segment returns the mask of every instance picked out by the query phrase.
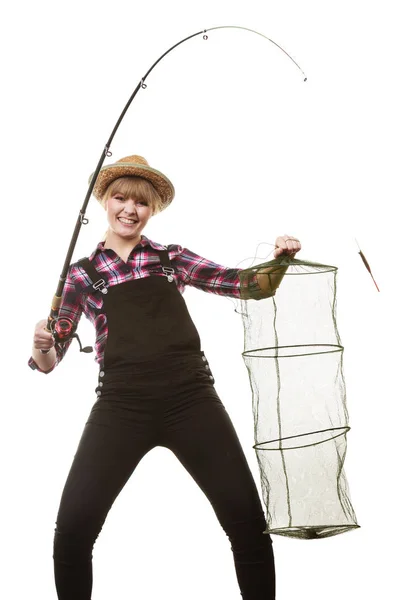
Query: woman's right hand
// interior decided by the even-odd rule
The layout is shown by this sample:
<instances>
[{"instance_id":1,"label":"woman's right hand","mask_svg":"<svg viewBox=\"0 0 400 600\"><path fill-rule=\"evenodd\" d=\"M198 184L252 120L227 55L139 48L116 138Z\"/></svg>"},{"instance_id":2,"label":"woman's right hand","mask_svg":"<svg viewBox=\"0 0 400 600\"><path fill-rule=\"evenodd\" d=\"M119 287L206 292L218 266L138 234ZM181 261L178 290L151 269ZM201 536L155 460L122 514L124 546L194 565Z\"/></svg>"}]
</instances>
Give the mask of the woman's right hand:
<instances>
[{"instance_id":1,"label":"woman's right hand","mask_svg":"<svg viewBox=\"0 0 400 600\"><path fill-rule=\"evenodd\" d=\"M47 319L43 319L37 323L35 327L33 345L36 350L41 350L46 351L51 349L54 345L54 339L51 333L47 329Z\"/></svg>"}]
</instances>

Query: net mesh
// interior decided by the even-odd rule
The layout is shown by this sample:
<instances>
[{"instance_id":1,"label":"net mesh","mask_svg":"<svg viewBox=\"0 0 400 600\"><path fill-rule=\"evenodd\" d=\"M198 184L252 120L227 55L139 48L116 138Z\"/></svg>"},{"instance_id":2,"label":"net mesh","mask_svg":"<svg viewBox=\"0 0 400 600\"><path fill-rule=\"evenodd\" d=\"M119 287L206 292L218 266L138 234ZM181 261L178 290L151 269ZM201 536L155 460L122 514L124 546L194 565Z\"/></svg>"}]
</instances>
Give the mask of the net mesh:
<instances>
[{"instance_id":1,"label":"net mesh","mask_svg":"<svg viewBox=\"0 0 400 600\"><path fill-rule=\"evenodd\" d=\"M241 270L241 298L237 312L241 313L244 329L244 350L242 354L251 384L254 421L255 450L260 472L263 498L266 508L267 528L264 532L305 539L329 537L359 527L351 504L348 486L343 466L347 448L348 416L343 368L343 350L336 322L336 267L284 257ZM265 297L265 290L274 285L274 277L281 281L280 286L273 297Z\"/></svg>"}]
</instances>

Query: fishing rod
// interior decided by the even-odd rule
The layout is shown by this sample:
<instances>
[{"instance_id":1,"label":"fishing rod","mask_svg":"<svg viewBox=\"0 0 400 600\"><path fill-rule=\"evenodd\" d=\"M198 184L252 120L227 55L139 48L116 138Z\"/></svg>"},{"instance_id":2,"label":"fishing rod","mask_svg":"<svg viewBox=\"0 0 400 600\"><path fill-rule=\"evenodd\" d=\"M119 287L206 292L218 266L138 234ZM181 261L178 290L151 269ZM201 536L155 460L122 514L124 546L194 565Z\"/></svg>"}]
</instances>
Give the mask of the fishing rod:
<instances>
[{"instance_id":1,"label":"fishing rod","mask_svg":"<svg viewBox=\"0 0 400 600\"><path fill-rule=\"evenodd\" d=\"M70 318L65 317L59 318L59 312L62 300L62 295L72 257L82 225L88 224L88 220L85 216L87 206L99 173L106 157L113 156L110 147L113 139L127 111L138 92L142 89L146 89L147 85L145 83L146 79L161 60L173 50L185 42L197 36L202 35L204 40L208 40L207 32L223 29L235 29L244 30L258 35L266 39L276 46L293 62L303 75L304 81L308 81L305 73L293 58L278 44L263 34L248 28L237 26L219 26L203 30L189 36L176 43L159 57L141 79L127 102L114 127L110 136L105 145L91 180L82 206L80 210L67 253L59 280L55 295L52 300L51 308L46 327L52 334L55 342L61 343L65 343L74 336L78 341L81 352L92 352L93 348L89 347L82 348L80 340L78 336L75 332L76 327Z\"/></svg>"}]
</instances>

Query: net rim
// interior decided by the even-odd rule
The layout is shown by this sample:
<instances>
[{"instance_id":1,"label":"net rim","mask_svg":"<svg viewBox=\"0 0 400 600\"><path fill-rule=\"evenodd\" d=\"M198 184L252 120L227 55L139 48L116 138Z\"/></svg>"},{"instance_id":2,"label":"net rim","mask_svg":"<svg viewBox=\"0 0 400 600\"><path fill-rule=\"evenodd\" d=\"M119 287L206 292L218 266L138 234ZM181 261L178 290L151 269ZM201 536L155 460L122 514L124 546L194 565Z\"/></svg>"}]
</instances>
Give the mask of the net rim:
<instances>
[{"instance_id":1,"label":"net rim","mask_svg":"<svg viewBox=\"0 0 400 600\"><path fill-rule=\"evenodd\" d=\"M293 526L272 528L268 528L262 533L267 534L271 534L300 539L321 539L333 536L360 528L359 524L357 522L353 523L342 524L332 525L334 524L311 526Z\"/></svg>"},{"instance_id":2,"label":"net rim","mask_svg":"<svg viewBox=\"0 0 400 600\"><path fill-rule=\"evenodd\" d=\"M242 354L243 358L247 357L256 358L284 358L306 356L314 356L318 354L325 354L337 352L341 352L345 349L342 345L336 344L300 344L296 345L287 345L271 347L258 348L249 350L245 350ZM317 352L311 352L300 354L281 355L275 354L276 355L266 356L254 355L251 353L258 353L264 351L277 350L285 348L308 348L310 347L328 347L333 349L325 351Z\"/></svg>"},{"instance_id":3,"label":"net rim","mask_svg":"<svg viewBox=\"0 0 400 600\"><path fill-rule=\"evenodd\" d=\"M347 425L344 426L331 428L293 435L257 443L253 445L253 449L260 451L274 451L291 450L304 448L318 445L324 443L328 442L336 438L346 434L350 431L351 427ZM283 447L274 448L260 447L268 444L272 444L276 442L282 442L283 440L287 440L297 438L323 433L330 431L337 431L340 430L340 433L323 440L300 446L293 446L285 448Z\"/></svg>"},{"instance_id":4,"label":"net rim","mask_svg":"<svg viewBox=\"0 0 400 600\"><path fill-rule=\"evenodd\" d=\"M261 268L277 266L297 267L312 267L314 270L307 272L286 271L285 276L300 275L314 275L332 272L336 273L338 271L338 267L331 265L327 265L304 260L283 257L283 258L274 259L270 261L252 266L241 270L243 274L256 272Z\"/></svg>"}]
</instances>

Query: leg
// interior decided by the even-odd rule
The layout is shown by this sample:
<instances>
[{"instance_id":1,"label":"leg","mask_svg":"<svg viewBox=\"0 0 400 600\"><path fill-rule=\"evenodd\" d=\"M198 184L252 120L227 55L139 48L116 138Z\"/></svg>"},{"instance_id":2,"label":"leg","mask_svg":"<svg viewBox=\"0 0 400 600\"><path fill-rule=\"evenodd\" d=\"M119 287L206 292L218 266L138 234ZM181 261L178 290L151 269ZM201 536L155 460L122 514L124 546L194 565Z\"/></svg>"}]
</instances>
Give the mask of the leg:
<instances>
[{"instance_id":1,"label":"leg","mask_svg":"<svg viewBox=\"0 0 400 600\"><path fill-rule=\"evenodd\" d=\"M148 441L139 437L139 441L130 428L124 427L110 427L88 422L85 427L62 494L54 540L54 565L57 594L59 600L90 600L92 588L92 549L111 506L141 459L150 448Z\"/></svg>"},{"instance_id":2,"label":"leg","mask_svg":"<svg viewBox=\"0 0 400 600\"><path fill-rule=\"evenodd\" d=\"M237 577L243 600L275 600L275 568L271 536L263 533L266 527L265 517L255 483L231 420L220 400L215 397L215 389L208 399L204 390L204 397L187 405L185 422L180 414L180 426L170 427L166 436L168 447L172 450L206 495L214 508L216 515L231 543Z\"/></svg>"}]
</instances>

